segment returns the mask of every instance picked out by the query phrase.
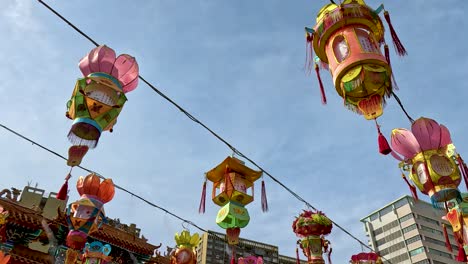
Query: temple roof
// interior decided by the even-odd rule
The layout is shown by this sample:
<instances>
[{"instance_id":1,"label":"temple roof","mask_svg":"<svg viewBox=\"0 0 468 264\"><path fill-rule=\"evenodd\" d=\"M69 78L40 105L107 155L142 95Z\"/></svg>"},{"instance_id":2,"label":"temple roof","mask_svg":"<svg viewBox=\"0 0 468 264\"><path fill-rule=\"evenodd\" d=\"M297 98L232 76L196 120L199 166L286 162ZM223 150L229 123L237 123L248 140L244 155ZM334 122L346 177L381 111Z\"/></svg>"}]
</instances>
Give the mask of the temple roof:
<instances>
[{"instance_id":1,"label":"temple roof","mask_svg":"<svg viewBox=\"0 0 468 264\"><path fill-rule=\"evenodd\" d=\"M155 249L159 248L161 246L157 246L147 243L146 239L138 237L136 234L132 234L121 229L112 226L108 224L103 224L99 230L90 234L90 237L138 254L147 255L153 255ZM42 229L41 221L44 219L40 210L36 210L24 207L20 205L16 202L1 198L0 199L0 206L9 211L8 222L14 222L14 223L28 228L37 229ZM67 226L64 212L59 212L59 216L55 219L47 219L50 225L57 225Z\"/></svg>"}]
</instances>

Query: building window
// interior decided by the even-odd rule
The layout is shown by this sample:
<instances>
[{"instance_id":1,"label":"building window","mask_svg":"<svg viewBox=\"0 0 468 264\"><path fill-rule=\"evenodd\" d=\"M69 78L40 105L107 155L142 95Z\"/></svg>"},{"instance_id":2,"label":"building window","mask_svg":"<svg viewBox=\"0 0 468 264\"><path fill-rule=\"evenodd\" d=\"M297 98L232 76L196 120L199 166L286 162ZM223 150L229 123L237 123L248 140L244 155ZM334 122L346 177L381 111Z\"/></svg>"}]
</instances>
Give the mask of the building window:
<instances>
[{"instance_id":1,"label":"building window","mask_svg":"<svg viewBox=\"0 0 468 264\"><path fill-rule=\"evenodd\" d=\"M409 214L408 214L404 216L399 219L399 222L402 223L410 219L413 219L413 214L411 213Z\"/></svg>"},{"instance_id":2,"label":"building window","mask_svg":"<svg viewBox=\"0 0 468 264\"><path fill-rule=\"evenodd\" d=\"M340 63L349 56L349 47L347 42L344 36L343 35L339 35L335 37L333 41L333 49L334 55L338 63Z\"/></svg>"},{"instance_id":3,"label":"building window","mask_svg":"<svg viewBox=\"0 0 468 264\"><path fill-rule=\"evenodd\" d=\"M402 229L403 233L406 233L417 228L416 224L413 224L409 226Z\"/></svg>"},{"instance_id":4,"label":"building window","mask_svg":"<svg viewBox=\"0 0 468 264\"><path fill-rule=\"evenodd\" d=\"M419 248L412 250L409 252L410 256L414 256L424 252L424 247L419 247Z\"/></svg>"},{"instance_id":5,"label":"building window","mask_svg":"<svg viewBox=\"0 0 468 264\"><path fill-rule=\"evenodd\" d=\"M429 252L435 255L441 256L447 258L452 259L452 255L441 251L430 248L429 247Z\"/></svg>"},{"instance_id":6,"label":"building window","mask_svg":"<svg viewBox=\"0 0 468 264\"><path fill-rule=\"evenodd\" d=\"M408 201L406 197L398 201L394 204L395 209L397 209L409 203L408 202Z\"/></svg>"},{"instance_id":7,"label":"building window","mask_svg":"<svg viewBox=\"0 0 468 264\"><path fill-rule=\"evenodd\" d=\"M413 243L421 240L421 236L420 235L416 235L418 236L415 236L405 240L407 246L408 245L409 245Z\"/></svg>"},{"instance_id":8,"label":"building window","mask_svg":"<svg viewBox=\"0 0 468 264\"><path fill-rule=\"evenodd\" d=\"M421 225L421 230L423 230L431 233L441 235L442 237L443 233L444 232L428 227L427 227L423 225Z\"/></svg>"},{"instance_id":9,"label":"building window","mask_svg":"<svg viewBox=\"0 0 468 264\"><path fill-rule=\"evenodd\" d=\"M431 264L431 262L427 259L423 260L413 263L416 264ZM434 263L436 263L435 261Z\"/></svg>"},{"instance_id":10,"label":"building window","mask_svg":"<svg viewBox=\"0 0 468 264\"><path fill-rule=\"evenodd\" d=\"M417 215L417 218L436 225L439 225L439 222L435 220L421 215Z\"/></svg>"},{"instance_id":11,"label":"building window","mask_svg":"<svg viewBox=\"0 0 468 264\"><path fill-rule=\"evenodd\" d=\"M393 211L393 206L392 205L385 208L380 211L380 215L381 217Z\"/></svg>"}]
</instances>

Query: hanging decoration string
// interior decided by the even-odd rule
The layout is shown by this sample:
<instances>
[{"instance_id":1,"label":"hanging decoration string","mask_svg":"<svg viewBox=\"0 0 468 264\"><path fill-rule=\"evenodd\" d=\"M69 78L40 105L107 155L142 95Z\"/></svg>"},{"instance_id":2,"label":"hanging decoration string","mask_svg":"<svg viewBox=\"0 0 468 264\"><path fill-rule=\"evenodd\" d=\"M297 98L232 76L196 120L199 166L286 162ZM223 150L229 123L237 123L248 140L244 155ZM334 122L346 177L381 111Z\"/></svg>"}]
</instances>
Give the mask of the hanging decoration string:
<instances>
[{"instance_id":1,"label":"hanging decoration string","mask_svg":"<svg viewBox=\"0 0 468 264\"><path fill-rule=\"evenodd\" d=\"M412 118L411 117L406 110L403 105L401 101L397 95L392 91L392 94L402 110L408 119L411 123L414 123L414 119Z\"/></svg>"}]
</instances>

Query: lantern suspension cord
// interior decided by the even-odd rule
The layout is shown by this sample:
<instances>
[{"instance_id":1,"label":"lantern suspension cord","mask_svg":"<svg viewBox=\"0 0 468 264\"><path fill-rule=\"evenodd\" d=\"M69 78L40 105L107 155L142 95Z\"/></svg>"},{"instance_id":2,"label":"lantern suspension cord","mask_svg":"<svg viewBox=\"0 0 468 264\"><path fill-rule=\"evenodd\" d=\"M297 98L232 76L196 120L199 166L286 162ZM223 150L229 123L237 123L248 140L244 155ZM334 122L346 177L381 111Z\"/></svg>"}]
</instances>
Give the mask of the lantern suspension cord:
<instances>
[{"instance_id":1,"label":"lantern suspension cord","mask_svg":"<svg viewBox=\"0 0 468 264\"><path fill-rule=\"evenodd\" d=\"M393 92L395 91L393 91L391 92L395 99L406 116L411 123L414 123L414 119L410 116L404 107L401 101L398 96Z\"/></svg>"},{"instance_id":2,"label":"lantern suspension cord","mask_svg":"<svg viewBox=\"0 0 468 264\"><path fill-rule=\"evenodd\" d=\"M297 199L303 203L308 207L316 211L319 211L308 202L277 179L255 162L239 151L223 138L216 133L207 126L192 115L167 96L144 78L140 74L138 78L145 83L155 92L169 102L178 109L190 119L204 128L233 151L237 155L247 160L265 174L271 179L282 187ZM38 0L38 2L48 9L71 27L80 34L91 42L96 46L99 46L99 44L89 36L56 11L42 0ZM333 221L332 222L335 226L344 232L349 236L368 249L373 252L375 252L374 250L344 228ZM153 204L140 196L134 195L135 197L139 198L149 204ZM392 262L387 261L388 264ZM129 192L124 190L122 191Z\"/></svg>"}]
</instances>

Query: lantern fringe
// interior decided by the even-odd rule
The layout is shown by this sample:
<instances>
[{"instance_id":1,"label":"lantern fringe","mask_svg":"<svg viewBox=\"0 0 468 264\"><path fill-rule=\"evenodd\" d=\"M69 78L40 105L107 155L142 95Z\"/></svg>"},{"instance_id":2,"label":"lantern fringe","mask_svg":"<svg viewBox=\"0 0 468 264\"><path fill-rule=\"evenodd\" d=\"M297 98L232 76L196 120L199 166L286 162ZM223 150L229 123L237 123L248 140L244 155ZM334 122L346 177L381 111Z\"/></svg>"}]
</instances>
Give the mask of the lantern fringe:
<instances>
[{"instance_id":1,"label":"lantern fringe","mask_svg":"<svg viewBox=\"0 0 468 264\"><path fill-rule=\"evenodd\" d=\"M410 184L408 180L402 172L402 177L407 184L410 189L412 196L416 202L417 201L419 200L418 197L416 190L416 187L414 185Z\"/></svg>"},{"instance_id":2,"label":"lantern fringe","mask_svg":"<svg viewBox=\"0 0 468 264\"><path fill-rule=\"evenodd\" d=\"M390 56L389 49L387 44L384 45L385 57L391 69L391 81L392 85L391 89L395 90L399 90L399 88L396 82L394 75L393 70L391 66Z\"/></svg>"},{"instance_id":3,"label":"lantern fringe","mask_svg":"<svg viewBox=\"0 0 468 264\"><path fill-rule=\"evenodd\" d=\"M300 260L299 251L296 245L296 264L301 264Z\"/></svg>"},{"instance_id":4,"label":"lantern fringe","mask_svg":"<svg viewBox=\"0 0 468 264\"><path fill-rule=\"evenodd\" d=\"M458 254L456 260L460 262L466 262L468 261L467 258L463 245L464 244L459 244L459 249Z\"/></svg>"},{"instance_id":5,"label":"lantern fringe","mask_svg":"<svg viewBox=\"0 0 468 264\"><path fill-rule=\"evenodd\" d=\"M387 23L389 27L391 33L392 39L395 49L396 53L400 56L403 56L407 55L407 52L400 40L391 22L391 20L388 11L384 11L384 16Z\"/></svg>"},{"instance_id":6,"label":"lantern fringe","mask_svg":"<svg viewBox=\"0 0 468 264\"><path fill-rule=\"evenodd\" d=\"M313 35L307 32L306 33L306 57L305 66L304 66L307 73L308 74L310 74L312 71L312 67L314 60L313 40Z\"/></svg>"},{"instance_id":7,"label":"lantern fringe","mask_svg":"<svg viewBox=\"0 0 468 264\"><path fill-rule=\"evenodd\" d=\"M448 251L453 252L453 250L448 236L447 229L445 224L442 224L443 228L443 230L445 241L445 245Z\"/></svg>"},{"instance_id":8,"label":"lantern fringe","mask_svg":"<svg viewBox=\"0 0 468 264\"><path fill-rule=\"evenodd\" d=\"M465 185L468 191L468 168L464 161L458 153L457 158L458 164L465 183Z\"/></svg>"},{"instance_id":9,"label":"lantern fringe","mask_svg":"<svg viewBox=\"0 0 468 264\"><path fill-rule=\"evenodd\" d=\"M95 140L88 140L78 137L71 129L67 136L70 143L77 146L86 146L92 149L98 146L99 138Z\"/></svg>"},{"instance_id":10,"label":"lantern fringe","mask_svg":"<svg viewBox=\"0 0 468 264\"><path fill-rule=\"evenodd\" d=\"M315 64L315 69L318 81L319 81L320 93L321 91L322 104L326 105L327 101L324 88L320 75L319 68L318 64Z\"/></svg>"},{"instance_id":11,"label":"lantern fringe","mask_svg":"<svg viewBox=\"0 0 468 264\"><path fill-rule=\"evenodd\" d=\"M268 204L266 192L265 183L262 179L262 185L261 196L261 200L262 212L267 212L268 210Z\"/></svg>"},{"instance_id":12,"label":"lantern fringe","mask_svg":"<svg viewBox=\"0 0 468 264\"><path fill-rule=\"evenodd\" d=\"M330 250L329 248L327 259L328 257L328 263L331 264L332 264L331 257L332 252L332 248L330 246Z\"/></svg>"},{"instance_id":13,"label":"lantern fringe","mask_svg":"<svg viewBox=\"0 0 468 264\"><path fill-rule=\"evenodd\" d=\"M203 183L201 199L200 198L199 213L201 214L205 213L206 194L206 182L207 184L206 178L204 183Z\"/></svg>"}]
</instances>

